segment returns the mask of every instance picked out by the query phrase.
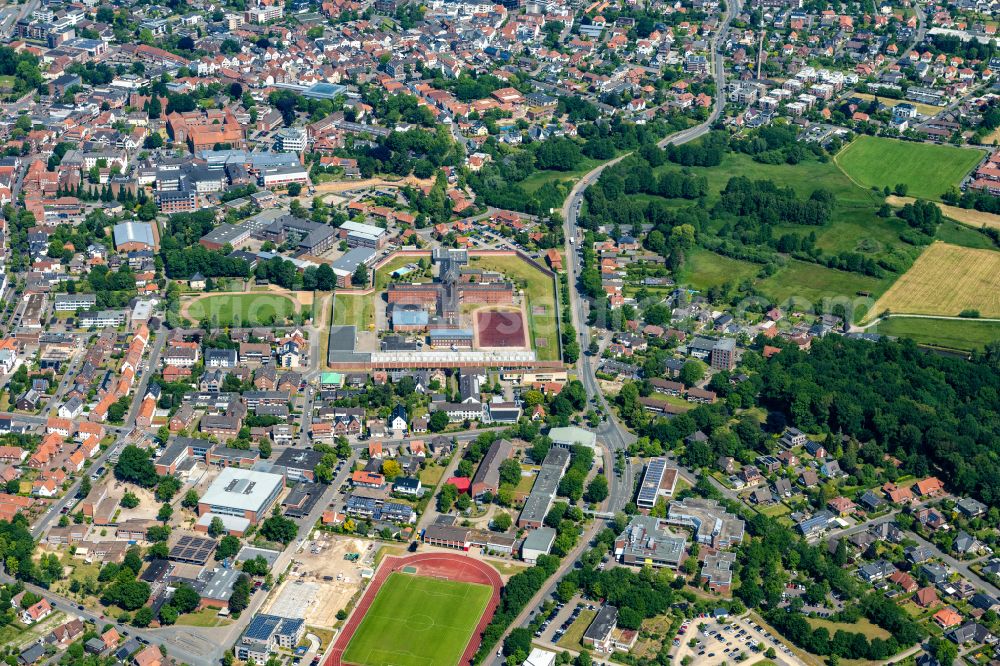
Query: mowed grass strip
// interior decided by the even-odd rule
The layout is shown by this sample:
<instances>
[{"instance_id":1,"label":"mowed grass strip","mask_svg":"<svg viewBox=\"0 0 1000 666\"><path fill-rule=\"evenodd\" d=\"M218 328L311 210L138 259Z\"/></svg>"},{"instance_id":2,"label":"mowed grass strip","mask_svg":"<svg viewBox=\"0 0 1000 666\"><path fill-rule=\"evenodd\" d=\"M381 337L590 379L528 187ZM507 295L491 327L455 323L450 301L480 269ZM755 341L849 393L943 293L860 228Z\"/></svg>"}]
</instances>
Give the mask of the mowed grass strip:
<instances>
[{"instance_id":1,"label":"mowed grass strip","mask_svg":"<svg viewBox=\"0 0 1000 666\"><path fill-rule=\"evenodd\" d=\"M973 319L963 319L947 320L900 316L892 316L867 330L884 335L911 339L919 344L946 349L966 351L984 348L987 343L1000 340L1000 322L980 321Z\"/></svg>"},{"instance_id":2,"label":"mowed grass strip","mask_svg":"<svg viewBox=\"0 0 1000 666\"><path fill-rule=\"evenodd\" d=\"M1000 251L967 248L936 241L919 257L912 267L891 286L876 303L868 319L888 311L894 314L914 314L956 316L964 310L977 310L983 318L1000 317Z\"/></svg>"},{"instance_id":3,"label":"mowed grass strip","mask_svg":"<svg viewBox=\"0 0 1000 666\"><path fill-rule=\"evenodd\" d=\"M952 186L957 186L961 181L980 161L984 153L980 150L943 145L919 143L862 135L857 138L837 155L835 161L851 179L866 187L891 187L904 182L908 187L907 195L926 199L939 200L942 194Z\"/></svg>"},{"instance_id":4,"label":"mowed grass strip","mask_svg":"<svg viewBox=\"0 0 1000 666\"><path fill-rule=\"evenodd\" d=\"M472 255L470 259L470 266L477 268L501 272L514 282L516 287L524 290L527 301L526 315L531 338L529 343L536 352L538 360L559 360L559 346L557 322L557 312L553 280L518 256L514 255L488 255L480 256ZM542 348L535 348L535 341L539 338L545 338L546 346ZM545 314L533 314L534 307L544 307Z\"/></svg>"},{"instance_id":5,"label":"mowed grass strip","mask_svg":"<svg viewBox=\"0 0 1000 666\"><path fill-rule=\"evenodd\" d=\"M188 318L197 321L208 319L221 325L238 323L243 326L249 326L282 322L296 313L296 307L292 300L285 296L268 293L253 292L238 294L222 294L205 297L191 302L188 311Z\"/></svg>"},{"instance_id":6,"label":"mowed grass strip","mask_svg":"<svg viewBox=\"0 0 1000 666\"><path fill-rule=\"evenodd\" d=\"M459 662L492 594L490 586L420 576L394 572L386 579L347 647L342 661L361 666L453 666Z\"/></svg>"}]
</instances>

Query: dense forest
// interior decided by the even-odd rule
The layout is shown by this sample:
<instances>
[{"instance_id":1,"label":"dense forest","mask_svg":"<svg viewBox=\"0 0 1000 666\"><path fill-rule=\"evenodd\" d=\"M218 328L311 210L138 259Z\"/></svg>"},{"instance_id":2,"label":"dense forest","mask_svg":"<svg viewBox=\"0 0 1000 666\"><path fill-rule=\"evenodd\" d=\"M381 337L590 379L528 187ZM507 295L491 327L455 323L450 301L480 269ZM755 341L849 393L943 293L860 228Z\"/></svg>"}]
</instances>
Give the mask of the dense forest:
<instances>
[{"instance_id":1,"label":"dense forest","mask_svg":"<svg viewBox=\"0 0 1000 666\"><path fill-rule=\"evenodd\" d=\"M683 455L686 465L702 467L724 455L751 462L756 455L773 452L774 437L788 425L816 434L826 433L830 450L837 451L841 467L858 483L869 485L907 473L922 477L933 473L948 480L949 489L960 495L971 495L991 506L1000 506L1000 343L992 343L968 360L927 353L910 341L860 341L832 335L814 341L808 354L790 344L766 362L758 353L745 354L741 369L749 378L733 386L727 373L719 373L708 385L722 397L718 404L700 407L670 420L648 414L638 400L651 392L648 382L627 383L616 400L623 419L640 434L637 451L651 456L675 447L685 438L699 429L708 434L708 441L688 444ZM762 406L770 412L763 428L752 417L734 417L735 408ZM886 454L903 461L900 469L883 465Z\"/></svg>"}]
</instances>

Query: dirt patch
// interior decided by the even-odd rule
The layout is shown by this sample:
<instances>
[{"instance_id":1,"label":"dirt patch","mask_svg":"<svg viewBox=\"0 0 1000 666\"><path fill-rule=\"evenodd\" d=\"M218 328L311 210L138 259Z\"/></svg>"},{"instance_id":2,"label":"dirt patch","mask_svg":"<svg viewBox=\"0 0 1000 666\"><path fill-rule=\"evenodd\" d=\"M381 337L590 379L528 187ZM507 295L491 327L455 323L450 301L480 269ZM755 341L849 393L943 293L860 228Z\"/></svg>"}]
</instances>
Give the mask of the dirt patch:
<instances>
[{"instance_id":1,"label":"dirt patch","mask_svg":"<svg viewBox=\"0 0 1000 666\"><path fill-rule=\"evenodd\" d=\"M295 557L295 564L291 574L271 597L265 612L291 612L304 618L307 625L333 629L337 625L336 613L347 606L350 601L361 588L361 563L346 561L343 556L352 553L364 554L367 550L368 542L343 536L319 533L316 539L305 542L301 551Z\"/></svg>"},{"instance_id":2,"label":"dirt patch","mask_svg":"<svg viewBox=\"0 0 1000 666\"><path fill-rule=\"evenodd\" d=\"M944 215L962 224L978 229L985 227L1000 230L1000 215L969 209L965 209L940 203L936 203ZM886 198L886 203L893 206L901 207L906 204L915 202L915 198L891 195Z\"/></svg>"},{"instance_id":3,"label":"dirt patch","mask_svg":"<svg viewBox=\"0 0 1000 666\"><path fill-rule=\"evenodd\" d=\"M391 187L400 188L407 185L422 186L432 186L434 182L432 179L421 179L411 176L395 181L390 181L379 178L329 182L315 185L315 195L334 193L378 187Z\"/></svg>"}]
</instances>

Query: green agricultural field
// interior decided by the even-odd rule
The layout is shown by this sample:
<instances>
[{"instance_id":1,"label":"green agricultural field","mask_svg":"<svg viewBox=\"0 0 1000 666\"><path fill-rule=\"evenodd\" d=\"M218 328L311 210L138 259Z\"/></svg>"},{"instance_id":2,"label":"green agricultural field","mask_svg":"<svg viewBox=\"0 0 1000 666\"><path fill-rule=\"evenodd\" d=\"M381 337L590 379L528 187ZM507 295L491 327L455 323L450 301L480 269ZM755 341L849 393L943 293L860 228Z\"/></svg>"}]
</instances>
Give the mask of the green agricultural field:
<instances>
[{"instance_id":1,"label":"green agricultural field","mask_svg":"<svg viewBox=\"0 0 1000 666\"><path fill-rule=\"evenodd\" d=\"M269 293L252 293L215 295L191 301L182 314L194 322L208 319L221 325L231 325L238 322L243 326L265 325L274 322L282 322L296 313L296 307L292 300L285 296Z\"/></svg>"},{"instance_id":2,"label":"green agricultural field","mask_svg":"<svg viewBox=\"0 0 1000 666\"><path fill-rule=\"evenodd\" d=\"M908 187L907 195L915 197L936 200L951 186L957 186L983 157L983 151L944 145L918 143L861 135L837 155L836 162L854 181L864 187L893 188L896 184L905 183Z\"/></svg>"},{"instance_id":3,"label":"green agricultural field","mask_svg":"<svg viewBox=\"0 0 1000 666\"><path fill-rule=\"evenodd\" d=\"M480 256L472 255L469 260L472 267L501 272L511 279L519 289L523 289L527 299L526 310L532 346L535 350L539 361L559 360L559 347L556 303L553 280L517 256ZM542 338L547 342L545 347L535 347L535 341ZM544 308L546 314L533 314L533 308Z\"/></svg>"},{"instance_id":4,"label":"green agricultural field","mask_svg":"<svg viewBox=\"0 0 1000 666\"><path fill-rule=\"evenodd\" d=\"M893 316L867 330L879 334L913 339L917 343L929 346L966 351L983 348L987 343L1000 340L1000 322L980 321L973 319L928 319L915 317Z\"/></svg>"},{"instance_id":5,"label":"green agricultural field","mask_svg":"<svg viewBox=\"0 0 1000 666\"><path fill-rule=\"evenodd\" d=\"M343 662L364 666L452 666L458 663L493 593L488 586L418 576L394 572L383 584L348 645L343 658Z\"/></svg>"}]
</instances>

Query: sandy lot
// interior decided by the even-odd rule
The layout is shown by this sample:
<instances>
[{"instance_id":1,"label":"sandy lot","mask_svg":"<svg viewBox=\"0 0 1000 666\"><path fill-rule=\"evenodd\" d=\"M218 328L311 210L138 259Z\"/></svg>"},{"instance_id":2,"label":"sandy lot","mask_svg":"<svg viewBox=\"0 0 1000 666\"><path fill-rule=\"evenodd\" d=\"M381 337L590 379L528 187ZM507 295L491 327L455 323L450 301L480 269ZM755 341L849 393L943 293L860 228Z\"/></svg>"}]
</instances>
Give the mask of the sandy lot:
<instances>
[{"instance_id":1,"label":"sandy lot","mask_svg":"<svg viewBox=\"0 0 1000 666\"><path fill-rule=\"evenodd\" d=\"M361 562L348 562L343 556L350 553L366 553L369 542L363 540L317 532L318 539L305 542L302 551L296 555L293 573L270 598L266 612L290 612L304 618L307 625L325 628L333 628L337 622L336 617L337 610L344 608L361 587Z\"/></svg>"}]
</instances>

